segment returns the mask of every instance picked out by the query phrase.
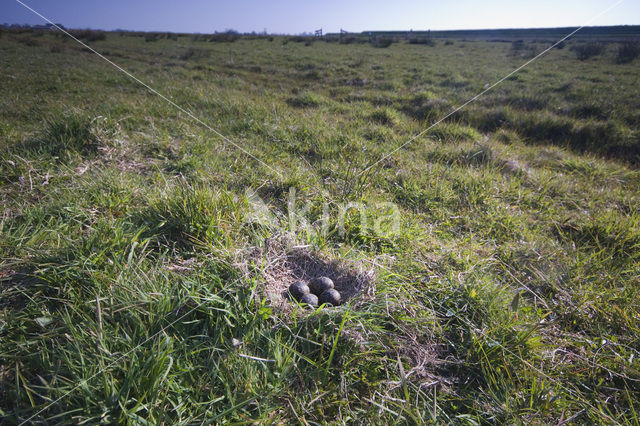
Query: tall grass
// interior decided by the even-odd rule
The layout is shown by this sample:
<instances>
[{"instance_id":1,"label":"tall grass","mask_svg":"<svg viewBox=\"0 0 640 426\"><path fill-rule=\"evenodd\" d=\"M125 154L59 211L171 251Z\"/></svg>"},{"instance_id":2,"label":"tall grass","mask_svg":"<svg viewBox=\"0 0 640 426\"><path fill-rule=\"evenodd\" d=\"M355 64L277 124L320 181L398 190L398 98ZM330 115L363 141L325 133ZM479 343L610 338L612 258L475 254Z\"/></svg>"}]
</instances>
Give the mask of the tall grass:
<instances>
[{"instance_id":1,"label":"tall grass","mask_svg":"<svg viewBox=\"0 0 640 426\"><path fill-rule=\"evenodd\" d=\"M579 60L583 61L588 59L599 55L603 53L605 49L605 45L601 43L597 42L585 42L572 47L571 50L575 52L576 56Z\"/></svg>"},{"instance_id":2,"label":"tall grass","mask_svg":"<svg viewBox=\"0 0 640 426\"><path fill-rule=\"evenodd\" d=\"M89 155L97 153L100 140L92 119L85 115L78 113L67 114L52 116L45 119L42 131L36 136L27 141L24 147L27 151L59 157L68 155L74 153L78 153L84 155Z\"/></svg>"},{"instance_id":3,"label":"tall grass","mask_svg":"<svg viewBox=\"0 0 640 426\"><path fill-rule=\"evenodd\" d=\"M639 57L640 57L640 42L636 41L630 41L628 42L622 43L619 45L616 57L616 61L623 64L630 63Z\"/></svg>"}]
</instances>

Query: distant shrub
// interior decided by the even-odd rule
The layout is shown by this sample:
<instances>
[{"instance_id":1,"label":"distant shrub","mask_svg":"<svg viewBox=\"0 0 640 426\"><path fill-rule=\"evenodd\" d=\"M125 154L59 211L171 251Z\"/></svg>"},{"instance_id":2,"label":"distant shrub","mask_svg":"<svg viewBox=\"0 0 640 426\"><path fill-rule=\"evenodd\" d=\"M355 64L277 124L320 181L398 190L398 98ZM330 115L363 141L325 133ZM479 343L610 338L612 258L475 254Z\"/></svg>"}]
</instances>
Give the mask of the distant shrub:
<instances>
[{"instance_id":1,"label":"distant shrub","mask_svg":"<svg viewBox=\"0 0 640 426\"><path fill-rule=\"evenodd\" d=\"M446 40L444 44L447 46L450 46L454 44L454 42L450 40Z\"/></svg>"},{"instance_id":2,"label":"distant shrub","mask_svg":"<svg viewBox=\"0 0 640 426\"><path fill-rule=\"evenodd\" d=\"M92 32L92 33L88 38L87 40L90 41L103 41L107 39L107 34L104 32Z\"/></svg>"},{"instance_id":3,"label":"distant shrub","mask_svg":"<svg viewBox=\"0 0 640 426\"><path fill-rule=\"evenodd\" d=\"M223 33L216 33L208 36L208 42L230 42L228 43L234 42L241 38L240 34L238 32L231 30Z\"/></svg>"},{"instance_id":4,"label":"distant shrub","mask_svg":"<svg viewBox=\"0 0 640 426\"><path fill-rule=\"evenodd\" d=\"M65 34L59 31L56 31L52 33L52 35L53 37L60 40L62 42L66 43L69 41L69 37Z\"/></svg>"},{"instance_id":5,"label":"distant shrub","mask_svg":"<svg viewBox=\"0 0 640 426\"><path fill-rule=\"evenodd\" d=\"M351 44L360 42L360 40L357 36L353 35L348 35L344 36L341 36L339 39L339 43L342 44Z\"/></svg>"},{"instance_id":6,"label":"distant shrub","mask_svg":"<svg viewBox=\"0 0 640 426\"><path fill-rule=\"evenodd\" d=\"M312 41L313 39L312 37L302 36L292 36L287 39L291 42L300 43L304 43L308 41Z\"/></svg>"},{"instance_id":7,"label":"distant shrub","mask_svg":"<svg viewBox=\"0 0 640 426\"><path fill-rule=\"evenodd\" d=\"M233 30L229 30L229 31L221 33L207 34L191 34L191 40L195 42L207 41L210 42L234 42L241 38L241 36L238 32Z\"/></svg>"},{"instance_id":8,"label":"distant shrub","mask_svg":"<svg viewBox=\"0 0 640 426\"><path fill-rule=\"evenodd\" d=\"M416 44L430 46L435 46L435 42L432 38L428 37L424 37L420 38L421 37L416 37L414 38L410 38L408 41L409 44Z\"/></svg>"},{"instance_id":9,"label":"distant shrub","mask_svg":"<svg viewBox=\"0 0 640 426\"><path fill-rule=\"evenodd\" d=\"M40 43L35 39L31 37L27 36L23 37L16 38L18 42L25 45L29 47L34 47L39 45Z\"/></svg>"},{"instance_id":10,"label":"distant shrub","mask_svg":"<svg viewBox=\"0 0 640 426\"><path fill-rule=\"evenodd\" d=\"M389 37L377 37L373 39L372 38L371 44L373 47L380 48L386 48L392 45L394 42L393 38Z\"/></svg>"},{"instance_id":11,"label":"distant shrub","mask_svg":"<svg viewBox=\"0 0 640 426\"><path fill-rule=\"evenodd\" d=\"M161 36L157 33L146 33L144 37L145 42L153 42L157 41L160 37Z\"/></svg>"},{"instance_id":12,"label":"distant shrub","mask_svg":"<svg viewBox=\"0 0 640 426\"><path fill-rule=\"evenodd\" d=\"M76 30L71 32L72 35L77 38L89 42L102 41L106 40L107 36L104 31L90 30Z\"/></svg>"},{"instance_id":13,"label":"distant shrub","mask_svg":"<svg viewBox=\"0 0 640 426\"><path fill-rule=\"evenodd\" d=\"M511 50L514 51L519 51L524 49L525 48L525 44L523 40L516 40L511 43Z\"/></svg>"},{"instance_id":14,"label":"distant shrub","mask_svg":"<svg viewBox=\"0 0 640 426\"><path fill-rule=\"evenodd\" d=\"M587 42L572 47L571 51L575 52L577 59L583 61L603 53L605 49L604 44L596 42Z\"/></svg>"},{"instance_id":15,"label":"distant shrub","mask_svg":"<svg viewBox=\"0 0 640 426\"><path fill-rule=\"evenodd\" d=\"M566 46L566 41L562 41L556 45L555 48L561 50L565 48Z\"/></svg>"},{"instance_id":16,"label":"distant shrub","mask_svg":"<svg viewBox=\"0 0 640 426\"><path fill-rule=\"evenodd\" d=\"M515 56L525 58L532 58L536 56L538 52L536 45L532 44L527 44L522 40L517 40L512 42L510 47L509 56Z\"/></svg>"},{"instance_id":17,"label":"distant shrub","mask_svg":"<svg viewBox=\"0 0 640 426\"><path fill-rule=\"evenodd\" d=\"M620 43L618 47L616 58L616 62L620 64L624 64L629 63L633 61L640 56L640 41L627 41L629 42Z\"/></svg>"}]
</instances>

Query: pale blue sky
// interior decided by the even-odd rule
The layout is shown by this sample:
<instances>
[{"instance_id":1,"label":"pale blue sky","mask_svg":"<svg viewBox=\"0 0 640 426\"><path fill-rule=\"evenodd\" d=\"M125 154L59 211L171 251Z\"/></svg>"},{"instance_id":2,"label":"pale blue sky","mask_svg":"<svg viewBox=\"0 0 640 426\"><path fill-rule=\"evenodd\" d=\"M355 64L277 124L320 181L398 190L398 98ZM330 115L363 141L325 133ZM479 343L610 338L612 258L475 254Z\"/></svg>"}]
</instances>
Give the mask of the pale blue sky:
<instances>
[{"instance_id":1,"label":"pale blue sky","mask_svg":"<svg viewBox=\"0 0 640 426\"><path fill-rule=\"evenodd\" d=\"M236 0L232 1L212 0L184 0L178 1L156 0L21 0L52 20L72 28L126 29L147 31L206 32L221 31L232 28L244 32L267 30L274 33L301 33L323 28L325 32L335 32L343 28L349 31L378 30L399 30L503 28L578 26L617 2L617 0L436 0L429 1L409 0ZM618 7L596 20L590 25L624 25L640 24L640 0L625 0ZM41 19L31 13L14 0L0 0L0 23L43 23Z\"/></svg>"}]
</instances>

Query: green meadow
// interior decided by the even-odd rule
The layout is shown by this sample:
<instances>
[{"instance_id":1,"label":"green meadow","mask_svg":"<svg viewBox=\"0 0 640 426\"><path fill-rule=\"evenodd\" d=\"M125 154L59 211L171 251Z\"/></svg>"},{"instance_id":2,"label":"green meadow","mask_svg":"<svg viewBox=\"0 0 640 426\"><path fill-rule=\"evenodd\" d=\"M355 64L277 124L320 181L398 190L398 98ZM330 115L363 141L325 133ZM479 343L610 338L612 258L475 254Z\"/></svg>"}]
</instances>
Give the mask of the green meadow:
<instances>
[{"instance_id":1,"label":"green meadow","mask_svg":"<svg viewBox=\"0 0 640 426\"><path fill-rule=\"evenodd\" d=\"M459 111L449 113L551 45L543 41L500 42L441 39L415 43L304 38L77 32L90 46L167 98L163 99L62 33L6 30L0 31L0 414L3 424L532 424L640 424L640 98L637 45L571 40L554 48ZM295 279L310 278L318 270L334 277L351 293L341 306L309 309L281 295Z\"/></svg>"}]
</instances>

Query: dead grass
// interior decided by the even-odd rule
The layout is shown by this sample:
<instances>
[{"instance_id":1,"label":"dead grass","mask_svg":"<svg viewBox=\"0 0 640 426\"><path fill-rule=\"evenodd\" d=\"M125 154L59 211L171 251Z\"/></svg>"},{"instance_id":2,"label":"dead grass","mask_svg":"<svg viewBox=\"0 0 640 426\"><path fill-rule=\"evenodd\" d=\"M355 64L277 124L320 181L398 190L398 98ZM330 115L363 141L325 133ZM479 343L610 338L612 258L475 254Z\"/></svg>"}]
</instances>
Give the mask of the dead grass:
<instances>
[{"instance_id":1,"label":"dead grass","mask_svg":"<svg viewBox=\"0 0 640 426\"><path fill-rule=\"evenodd\" d=\"M291 311L291 303L288 299L287 289L289 285L297 281L302 281L307 283L315 277L326 276L332 279L344 302L353 301L356 307L371 301L375 293L375 270L367 268L363 262L334 259L325 254L310 250L310 246L302 245L296 245L293 239L287 235L281 235L266 240L264 247L255 247L239 252L234 265L249 279L256 279L258 283L257 288L261 296L268 300L271 307L283 312Z\"/></svg>"}]
</instances>

